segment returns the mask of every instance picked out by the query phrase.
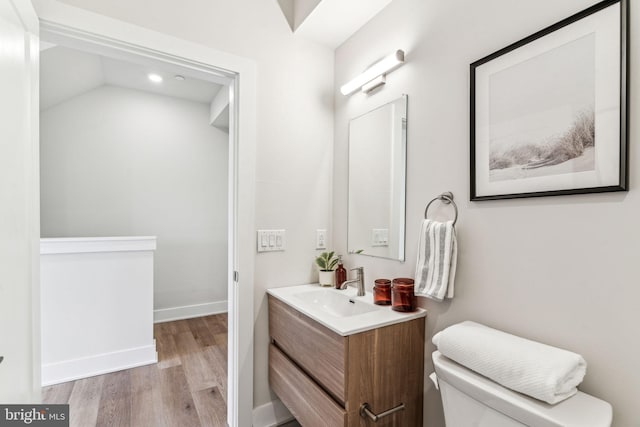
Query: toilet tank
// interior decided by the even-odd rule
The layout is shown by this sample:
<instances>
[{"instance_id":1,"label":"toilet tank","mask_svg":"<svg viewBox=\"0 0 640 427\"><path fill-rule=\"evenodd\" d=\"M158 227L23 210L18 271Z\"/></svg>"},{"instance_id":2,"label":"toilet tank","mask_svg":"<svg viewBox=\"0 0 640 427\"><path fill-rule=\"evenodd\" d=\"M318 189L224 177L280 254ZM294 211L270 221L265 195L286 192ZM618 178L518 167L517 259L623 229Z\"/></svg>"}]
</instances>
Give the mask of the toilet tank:
<instances>
[{"instance_id":1,"label":"toilet tank","mask_svg":"<svg viewBox=\"0 0 640 427\"><path fill-rule=\"evenodd\" d=\"M494 382L445 357L439 351L435 351L432 356L442 398L445 418L447 427L516 427L521 426L544 427L610 427L612 420L612 408L609 403L581 392L555 405L551 405L505 388Z\"/></svg>"}]
</instances>

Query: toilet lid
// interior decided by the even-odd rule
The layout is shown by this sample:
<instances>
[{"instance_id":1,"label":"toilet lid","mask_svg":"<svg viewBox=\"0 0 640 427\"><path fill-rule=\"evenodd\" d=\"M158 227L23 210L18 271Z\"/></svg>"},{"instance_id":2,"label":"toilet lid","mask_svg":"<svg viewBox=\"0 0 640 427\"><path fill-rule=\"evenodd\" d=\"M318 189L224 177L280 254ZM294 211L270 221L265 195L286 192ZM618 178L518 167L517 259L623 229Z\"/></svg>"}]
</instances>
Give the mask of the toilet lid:
<instances>
[{"instance_id":1,"label":"toilet lid","mask_svg":"<svg viewBox=\"0 0 640 427\"><path fill-rule=\"evenodd\" d=\"M527 425L539 425L575 427L610 427L612 420L612 408L609 403L580 391L575 395L555 405L551 405L508 389L477 373L447 358L438 351L434 351L432 357L438 381L444 381L483 404L512 418Z\"/></svg>"}]
</instances>

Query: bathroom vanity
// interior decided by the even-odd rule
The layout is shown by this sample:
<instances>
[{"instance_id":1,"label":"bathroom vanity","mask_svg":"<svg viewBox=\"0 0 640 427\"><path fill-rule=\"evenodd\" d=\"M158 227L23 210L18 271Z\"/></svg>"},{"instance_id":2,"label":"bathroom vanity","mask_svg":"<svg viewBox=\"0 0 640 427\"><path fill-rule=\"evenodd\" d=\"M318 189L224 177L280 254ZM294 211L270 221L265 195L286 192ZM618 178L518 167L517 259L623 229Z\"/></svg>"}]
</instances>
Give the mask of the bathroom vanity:
<instances>
[{"instance_id":1,"label":"bathroom vanity","mask_svg":"<svg viewBox=\"0 0 640 427\"><path fill-rule=\"evenodd\" d=\"M425 311L420 309L411 313L400 313L391 310L390 306L374 306L372 294L368 293L362 297L357 297L355 289L340 290L319 288L318 284L269 289L269 329L271 341L269 352L269 376L270 386L303 427L350 426L422 426L424 355Z\"/></svg>"}]
</instances>

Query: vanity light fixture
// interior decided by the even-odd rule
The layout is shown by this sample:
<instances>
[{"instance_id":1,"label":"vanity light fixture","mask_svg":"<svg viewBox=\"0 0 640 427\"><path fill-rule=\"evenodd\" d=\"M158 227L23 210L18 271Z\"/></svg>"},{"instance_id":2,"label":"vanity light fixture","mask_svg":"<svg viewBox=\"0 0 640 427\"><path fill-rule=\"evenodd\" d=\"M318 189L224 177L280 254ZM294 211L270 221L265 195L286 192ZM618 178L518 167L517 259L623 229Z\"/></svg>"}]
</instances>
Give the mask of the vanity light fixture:
<instances>
[{"instance_id":1,"label":"vanity light fixture","mask_svg":"<svg viewBox=\"0 0 640 427\"><path fill-rule=\"evenodd\" d=\"M367 93L380 86L384 85L386 82L386 76L384 75L380 75L362 86L361 89L362 92Z\"/></svg>"},{"instance_id":2,"label":"vanity light fixture","mask_svg":"<svg viewBox=\"0 0 640 427\"><path fill-rule=\"evenodd\" d=\"M349 95L361 88L363 92L368 92L379 86L385 84L385 75L397 68L404 63L404 50L397 50L374 64L362 73L354 78L350 81L342 86L340 90L343 95Z\"/></svg>"},{"instance_id":3,"label":"vanity light fixture","mask_svg":"<svg viewBox=\"0 0 640 427\"><path fill-rule=\"evenodd\" d=\"M158 75L159 74L150 73L149 75L148 73L148 78L151 82L156 83L161 83L163 80L162 76Z\"/></svg>"}]
</instances>

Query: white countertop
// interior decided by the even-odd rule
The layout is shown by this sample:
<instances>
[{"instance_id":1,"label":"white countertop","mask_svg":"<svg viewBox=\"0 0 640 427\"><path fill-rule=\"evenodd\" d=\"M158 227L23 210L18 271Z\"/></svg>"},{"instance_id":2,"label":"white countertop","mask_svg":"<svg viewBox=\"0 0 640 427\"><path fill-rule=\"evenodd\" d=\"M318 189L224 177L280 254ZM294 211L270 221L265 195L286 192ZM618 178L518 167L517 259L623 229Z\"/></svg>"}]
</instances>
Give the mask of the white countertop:
<instances>
[{"instance_id":1,"label":"white countertop","mask_svg":"<svg viewBox=\"0 0 640 427\"><path fill-rule=\"evenodd\" d=\"M338 290L332 287L322 287L317 284L307 284L268 289L267 293L313 319L342 336L346 336L377 328L423 317L427 314L426 310L419 308L415 311L407 313L394 311L390 306L374 305L373 300L373 293L367 292L365 296L360 297L356 296L357 290L353 287L343 290ZM363 313L347 315L335 315L331 313L331 307L327 312L327 307L314 301L312 297L305 297L305 293L312 295L307 293L320 290L332 299L337 300L344 298L352 304L360 306L365 310L371 310Z\"/></svg>"}]
</instances>

